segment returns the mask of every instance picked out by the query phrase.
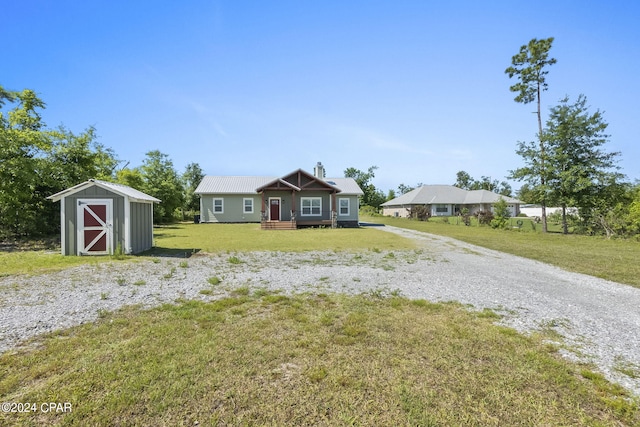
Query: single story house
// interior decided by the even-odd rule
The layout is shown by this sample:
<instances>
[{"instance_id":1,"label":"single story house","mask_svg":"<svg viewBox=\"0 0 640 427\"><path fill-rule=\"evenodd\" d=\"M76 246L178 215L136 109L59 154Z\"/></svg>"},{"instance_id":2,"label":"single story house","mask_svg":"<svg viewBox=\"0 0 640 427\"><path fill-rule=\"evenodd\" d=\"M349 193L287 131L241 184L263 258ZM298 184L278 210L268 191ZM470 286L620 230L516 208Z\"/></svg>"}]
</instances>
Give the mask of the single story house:
<instances>
[{"instance_id":1,"label":"single story house","mask_svg":"<svg viewBox=\"0 0 640 427\"><path fill-rule=\"evenodd\" d=\"M514 198L500 195L487 190L466 190L450 185L424 185L382 204L383 214L387 216L408 217L410 209L415 206L425 206L430 207L431 216L451 216L459 214L463 208L467 208L471 214L484 210L493 210L493 206L502 197L507 203L513 217L520 213L520 206L522 202Z\"/></svg>"},{"instance_id":2,"label":"single story house","mask_svg":"<svg viewBox=\"0 0 640 427\"><path fill-rule=\"evenodd\" d=\"M357 227L359 219L359 198L364 193L353 178L325 178L324 168L319 161L312 174L299 169L281 177L273 176L205 176L194 192L200 196L200 223L261 223L262 229L295 229L302 226L324 225L334 227Z\"/></svg>"},{"instance_id":3,"label":"single story house","mask_svg":"<svg viewBox=\"0 0 640 427\"><path fill-rule=\"evenodd\" d=\"M61 255L98 255L113 254L117 247L122 248L123 253L130 254L138 253L150 249L153 244L153 203L160 203L158 199L124 185L92 179L47 197L54 202L60 201L61 229Z\"/></svg>"}]
</instances>

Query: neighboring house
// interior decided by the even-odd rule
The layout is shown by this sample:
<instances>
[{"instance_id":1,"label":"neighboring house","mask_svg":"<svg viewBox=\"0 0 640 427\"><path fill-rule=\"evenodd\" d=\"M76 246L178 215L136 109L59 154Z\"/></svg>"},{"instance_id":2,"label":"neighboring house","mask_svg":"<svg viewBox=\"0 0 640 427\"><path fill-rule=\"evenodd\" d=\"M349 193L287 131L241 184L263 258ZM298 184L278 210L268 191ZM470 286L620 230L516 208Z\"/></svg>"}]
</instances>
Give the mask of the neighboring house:
<instances>
[{"instance_id":1,"label":"neighboring house","mask_svg":"<svg viewBox=\"0 0 640 427\"><path fill-rule=\"evenodd\" d=\"M200 222L207 223L215 222L226 223L260 222L263 229L294 229L301 226L324 225L334 227L357 227L359 219L359 197L364 194L353 178L324 178L324 168L319 161L312 174L300 169L281 177L229 176L205 176L194 192L200 196Z\"/></svg>"},{"instance_id":2,"label":"neighboring house","mask_svg":"<svg viewBox=\"0 0 640 427\"><path fill-rule=\"evenodd\" d=\"M510 197L500 195L487 190L465 190L451 185L424 185L382 204L383 214L387 216L408 217L410 209L415 206L426 206L430 207L431 216L451 216L459 214L463 208L467 208L471 214L483 210L493 210L493 205L501 198L507 202L512 216L517 216L520 210L521 201Z\"/></svg>"},{"instance_id":3,"label":"neighboring house","mask_svg":"<svg viewBox=\"0 0 640 427\"><path fill-rule=\"evenodd\" d=\"M113 254L115 249L119 246L125 254L137 253L150 249L153 244L153 203L159 203L160 200L125 185L91 179L85 182L57 193L47 198L55 202L60 201L61 227L61 255L98 255Z\"/></svg>"},{"instance_id":4,"label":"neighboring house","mask_svg":"<svg viewBox=\"0 0 640 427\"><path fill-rule=\"evenodd\" d=\"M521 206L520 213L526 215L527 217L531 217L542 218L542 210L541 205L526 204ZM562 213L562 207L552 207L546 206L546 214L547 216L551 215L555 213ZM578 215L578 209L574 207L566 207L566 213L572 215Z\"/></svg>"}]
</instances>

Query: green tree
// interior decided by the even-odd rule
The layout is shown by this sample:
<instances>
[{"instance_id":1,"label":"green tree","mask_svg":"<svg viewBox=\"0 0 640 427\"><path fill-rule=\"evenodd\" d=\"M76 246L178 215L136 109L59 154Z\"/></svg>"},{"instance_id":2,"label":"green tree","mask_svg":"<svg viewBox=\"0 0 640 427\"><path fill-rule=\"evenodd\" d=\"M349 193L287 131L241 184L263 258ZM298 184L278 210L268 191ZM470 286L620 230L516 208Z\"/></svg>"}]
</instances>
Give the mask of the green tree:
<instances>
[{"instance_id":1,"label":"green tree","mask_svg":"<svg viewBox=\"0 0 640 427\"><path fill-rule=\"evenodd\" d=\"M497 180L491 180L491 177L482 176L480 180L476 180L470 176L471 175L464 171L459 171L456 175L456 182L453 186L467 190L484 190L491 191L504 196L511 197L512 193L512 189L509 183L505 181L500 182Z\"/></svg>"},{"instance_id":2,"label":"green tree","mask_svg":"<svg viewBox=\"0 0 640 427\"><path fill-rule=\"evenodd\" d=\"M458 171L456 175L456 181L453 185L459 188L468 190L471 189L472 185L474 184L474 180L470 175L470 174L465 171Z\"/></svg>"},{"instance_id":3,"label":"green tree","mask_svg":"<svg viewBox=\"0 0 640 427\"><path fill-rule=\"evenodd\" d=\"M397 197L395 191L393 189L389 189L387 194L386 201L392 200L396 198Z\"/></svg>"},{"instance_id":4,"label":"green tree","mask_svg":"<svg viewBox=\"0 0 640 427\"><path fill-rule=\"evenodd\" d=\"M529 184L525 183L519 189L516 194L516 198L526 204L532 204L536 202L536 195L532 192L534 191Z\"/></svg>"},{"instance_id":5,"label":"green tree","mask_svg":"<svg viewBox=\"0 0 640 427\"><path fill-rule=\"evenodd\" d=\"M144 188L146 188L145 184L145 180L140 169L140 168L124 168L117 171L115 175L115 182L143 191Z\"/></svg>"},{"instance_id":6,"label":"green tree","mask_svg":"<svg viewBox=\"0 0 640 427\"><path fill-rule=\"evenodd\" d=\"M183 196L183 189L182 182L172 163L167 154L162 153L158 150L154 150L146 153L146 157L140 169L144 180L144 192L162 201L158 204L154 204L154 221L158 223L167 222L171 222L174 218L175 211L182 206Z\"/></svg>"},{"instance_id":7,"label":"green tree","mask_svg":"<svg viewBox=\"0 0 640 427\"><path fill-rule=\"evenodd\" d=\"M375 177L375 170L379 168L376 166L372 166L365 172L352 167L348 168L344 171L344 176L354 178L354 179L362 190L364 194L362 197L362 205L372 206L377 209L386 201L386 197L382 191L377 189L370 181Z\"/></svg>"},{"instance_id":8,"label":"green tree","mask_svg":"<svg viewBox=\"0 0 640 427\"><path fill-rule=\"evenodd\" d=\"M0 86L0 235L17 235L32 236L42 234L53 234L59 227L59 208L45 198L50 195L91 178L108 179L117 163L113 151L98 143L95 130L91 127L79 135L74 134L63 126L53 130L46 129L40 113L46 104L32 90L26 89L20 92L8 91ZM8 104L12 107L6 110L1 109Z\"/></svg>"},{"instance_id":9,"label":"green tree","mask_svg":"<svg viewBox=\"0 0 640 427\"><path fill-rule=\"evenodd\" d=\"M405 194L415 189L423 186L423 183L420 182L413 186L406 185L403 183L399 184L397 188L400 194Z\"/></svg>"},{"instance_id":10,"label":"green tree","mask_svg":"<svg viewBox=\"0 0 640 427\"><path fill-rule=\"evenodd\" d=\"M0 108L7 104L14 107L7 111L0 110L0 235L32 235L40 233L49 228L58 226L39 214L47 202L41 192L41 180L46 178L43 172L44 157L49 147L49 142L41 130L44 126L39 111L45 107L45 103L32 90L26 89L20 92L6 90L0 85Z\"/></svg>"},{"instance_id":11,"label":"green tree","mask_svg":"<svg viewBox=\"0 0 640 427\"><path fill-rule=\"evenodd\" d=\"M630 190L631 200L627 211L625 214L625 222L629 225L629 234L636 234L640 233L640 182L637 182L634 187Z\"/></svg>"},{"instance_id":12,"label":"green tree","mask_svg":"<svg viewBox=\"0 0 640 427\"><path fill-rule=\"evenodd\" d=\"M52 169L52 177L63 189L80 183L92 178L113 181L113 171L118 162L112 149L106 148L98 142L95 127L90 127L82 133L78 135L61 126L55 130L47 132L47 137L51 140L48 156Z\"/></svg>"},{"instance_id":13,"label":"green tree","mask_svg":"<svg viewBox=\"0 0 640 427\"><path fill-rule=\"evenodd\" d=\"M198 163L191 163L186 166L185 171L182 176L184 191L184 204L183 208L184 210L196 212L200 209L200 199L194 192L204 177L204 173Z\"/></svg>"},{"instance_id":14,"label":"green tree","mask_svg":"<svg viewBox=\"0 0 640 427\"><path fill-rule=\"evenodd\" d=\"M507 202L501 196L498 201L494 203L493 210L493 214L494 216L490 223L493 228L506 228L512 211L509 210Z\"/></svg>"},{"instance_id":15,"label":"green tree","mask_svg":"<svg viewBox=\"0 0 640 427\"><path fill-rule=\"evenodd\" d=\"M556 63L556 59L548 57L554 38L550 37L542 40L533 39L526 45L521 46L519 53L512 57L512 65L504 71L511 78L517 75L518 82L510 87L510 91L517 93L514 100L519 103L527 104L537 101L538 141L538 165L530 171L538 174L537 185L540 187L537 192L542 208L542 226L543 232L547 232L546 210L547 198L547 190L545 159L545 148L541 112L541 92L547 90L546 76L548 72L546 68Z\"/></svg>"},{"instance_id":16,"label":"green tree","mask_svg":"<svg viewBox=\"0 0 640 427\"><path fill-rule=\"evenodd\" d=\"M623 176L614 171L618 168L616 164L620 152L607 152L602 148L608 141L609 135L604 133L608 125L604 120L601 112L589 113L585 95L580 95L575 103L570 104L568 96L561 100L559 105L552 108L544 133L547 146L548 186L548 198L562 207L562 215L563 233L568 234L566 210L569 205L578 207L582 218L588 219L596 215L600 216L604 212L600 212L604 206L614 207L616 199L607 200L603 207L601 200L606 194L614 195L610 191Z\"/></svg>"}]
</instances>

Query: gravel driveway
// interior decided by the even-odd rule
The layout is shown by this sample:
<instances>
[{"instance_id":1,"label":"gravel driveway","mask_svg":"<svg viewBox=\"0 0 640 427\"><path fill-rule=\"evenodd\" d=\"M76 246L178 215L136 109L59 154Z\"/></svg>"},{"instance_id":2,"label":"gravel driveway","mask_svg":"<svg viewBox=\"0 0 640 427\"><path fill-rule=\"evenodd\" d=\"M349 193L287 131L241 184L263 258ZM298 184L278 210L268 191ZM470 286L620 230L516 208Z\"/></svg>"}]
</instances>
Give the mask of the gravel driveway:
<instances>
[{"instance_id":1,"label":"gravel driveway","mask_svg":"<svg viewBox=\"0 0 640 427\"><path fill-rule=\"evenodd\" d=\"M9 350L23 340L50 331L92 321L107 311L134 304L150 307L180 299L211 300L226 295L229 290L243 286L290 292L324 292L369 293L386 295L398 293L409 298L421 298L433 301L458 301L478 309L489 308L504 316L501 322L520 331L552 330L563 336L563 354L571 359L595 363L606 377L624 386L640 397L640 378L633 378L620 371L640 376L640 289L580 274L571 273L549 265L463 243L453 239L387 226L378 228L383 232L392 232L418 241L419 249L404 251L371 250L357 253L329 252L284 253L270 252L207 255L197 254L187 259L171 258L142 259L134 262L112 262L72 268L59 272L31 277L11 276L0 278L0 353Z\"/></svg>"}]
</instances>

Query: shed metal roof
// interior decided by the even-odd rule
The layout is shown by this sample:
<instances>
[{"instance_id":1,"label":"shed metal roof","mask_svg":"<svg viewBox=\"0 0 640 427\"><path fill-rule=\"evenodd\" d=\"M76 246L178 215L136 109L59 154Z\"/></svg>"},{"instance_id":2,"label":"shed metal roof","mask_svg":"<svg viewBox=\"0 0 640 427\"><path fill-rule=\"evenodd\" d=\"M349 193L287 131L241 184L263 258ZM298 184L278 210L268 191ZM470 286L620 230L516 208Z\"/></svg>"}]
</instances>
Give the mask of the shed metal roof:
<instances>
[{"instance_id":1,"label":"shed metal roof","mask_svg":"<svg viewBox=\"0 0 640 427\"><path fill-rule=\"evenodd\" d=\"M64 190L46 198L57 202L63 198L83 190L94 185L110 191L122 196L129 197L132 201L143 202L151 202L160 203L161 201L154 197L128 186L121 184L92 179Z\"/></svg>"}]
</instances>

